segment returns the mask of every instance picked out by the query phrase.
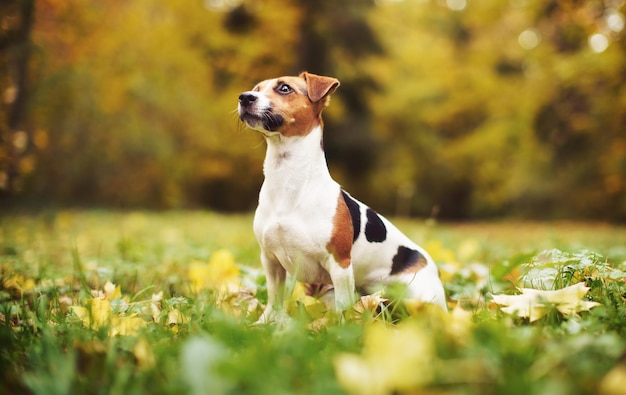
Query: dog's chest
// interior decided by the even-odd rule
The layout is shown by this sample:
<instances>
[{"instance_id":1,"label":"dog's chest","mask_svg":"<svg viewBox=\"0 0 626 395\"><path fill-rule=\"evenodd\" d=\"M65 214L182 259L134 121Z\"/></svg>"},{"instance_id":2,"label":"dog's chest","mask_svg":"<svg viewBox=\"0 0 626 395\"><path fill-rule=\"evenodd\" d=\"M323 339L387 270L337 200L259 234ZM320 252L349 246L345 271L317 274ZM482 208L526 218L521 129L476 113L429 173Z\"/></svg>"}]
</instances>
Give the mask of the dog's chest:
<instances>
[{"instance_id":1,"label":"dog's chest","mask_svg":"<svg viewBox=\"0 0 626 395\"><path fill-rule=\"evenodd\" d=\"M339 193L339 187L332 184L318 184L314 183L303 189L296 189L298 193L291 190L289 185L279 186L272 184L263 186L254 220L254 231L259 243L264 251L280 262L285 269L298 277L299 281L314 282L329 282L328 274L320 265L328 256L327 246L332 232L332 219L336 204L336 198Z\"/></svg>"}]
</instances>

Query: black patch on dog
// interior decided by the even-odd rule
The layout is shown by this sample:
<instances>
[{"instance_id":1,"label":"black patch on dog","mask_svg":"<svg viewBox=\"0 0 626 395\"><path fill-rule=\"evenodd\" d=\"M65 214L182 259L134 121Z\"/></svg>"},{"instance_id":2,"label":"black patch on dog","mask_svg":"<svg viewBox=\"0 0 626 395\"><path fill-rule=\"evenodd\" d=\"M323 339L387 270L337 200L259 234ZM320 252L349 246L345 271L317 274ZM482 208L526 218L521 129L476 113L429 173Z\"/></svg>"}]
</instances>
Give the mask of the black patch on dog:
<instances>
[{"instance_id":1,"label":"black patch on dog","mask_svg":"<svg viewBox=\"0 0 626 395\"><path fill-rule=\"evenodd\" d=\"M284 119L281 115L277 114L267 113L263 115L263 128L269 131L276 131L279 127L283 125L284 121Z\"/></svg>"},{"instance_id":2,"label":"black patch on dog","mask_svg":"<svg viewBox=\"0 0 626 395\"><path fill-rule=\"evenodd\" d=\"M350 197L346 192L342 190L341 192L343 196L345 202L349 210L352 221L353 229L353 243L356 241L360 233L361 219L360 209L359 204Z\"/></svg>"},{"instance_id":3,"label":"black patch on dog","mask_svg":"<svg viewBox=\"0 0 626 395\"><path fill-rule=\"evenodd\" d=\"M375 211L370 208L368 208L366 212L367 222L365 228L365 234L367 241L372 242L382 242L386 240L387 232L386 228L383 222L379 216Z\"/></svg>"},{"instance_id":4,"label":"black patch on dog","mask_svg":"<svg viewBox=\"0 0 626 395\"><path fill-rule=\"evenodd\" d=\"M397 253L392 260L392 265L390 275L401 273L416 265L425 265L426 259L417 251L403 246L399 246Z\"/></svg>"}]
</instances>

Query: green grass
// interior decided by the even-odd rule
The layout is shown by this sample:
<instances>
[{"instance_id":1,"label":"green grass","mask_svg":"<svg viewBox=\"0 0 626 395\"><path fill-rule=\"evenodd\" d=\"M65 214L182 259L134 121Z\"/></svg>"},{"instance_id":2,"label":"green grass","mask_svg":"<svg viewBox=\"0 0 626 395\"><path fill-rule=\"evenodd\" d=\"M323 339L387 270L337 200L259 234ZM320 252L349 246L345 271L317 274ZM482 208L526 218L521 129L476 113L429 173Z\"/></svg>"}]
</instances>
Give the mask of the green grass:
<instances>
[{"instance_id":1,"label":"green grass","mask_svg":"<svg viewBox=\"0 0 626 395\"><path fill-rule=\"evenodd\" d=\"M445 314L426 306L409 308L394 299L380 315L351 316L342 322L329 314L324 315L312 301L294 296L289 307L293 318L287 325L252 325L265 298L264 281L259 272L258 252L250 215L223 215L207 212L152 212L63 211L34 214L11 214L0 218L0 394L326 394L364 393L505 394L609 394L626 380L626 369L621 362L626 348L626 287L623 274L626 264L626 228L603 224L502 222L471 224L445 224L400 220L394 221L413 239L426 247L440 264L451 308L460 305L465 309ZM524 280L535 280L546 274L540 268L553 269L560 288L582 280L591 289L585 298L602 304L587 312L565 317L554 308L536 322L503 313L490 298L491 293L514 293ZM234 259L236 273L201 274L221 280L243 279L245 291L225 297L210 280L194 288L192 268L229 268ZM92 307L95 300L107 300L106 321L96 324L103 314ZM108 298L94 299L94 290L108 293ZM562 253L540 254L556 248ZM116 292L106 281L120 287Z\"/></svg>"}]
</instances>

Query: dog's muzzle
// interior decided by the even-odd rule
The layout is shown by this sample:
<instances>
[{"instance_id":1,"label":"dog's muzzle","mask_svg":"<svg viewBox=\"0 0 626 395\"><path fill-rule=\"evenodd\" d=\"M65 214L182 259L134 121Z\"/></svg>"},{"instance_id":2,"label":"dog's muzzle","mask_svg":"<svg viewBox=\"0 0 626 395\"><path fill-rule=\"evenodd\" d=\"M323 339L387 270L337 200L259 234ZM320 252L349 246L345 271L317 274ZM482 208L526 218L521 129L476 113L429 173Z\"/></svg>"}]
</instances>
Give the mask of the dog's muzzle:
<instances>
[{"instance_id":1,"label":"dog's muzzle","mask_svg":"<svg viewBox=\"0 0 626 395\"><path fill-rule=\"evenodd\" d=\"M239 105L238 110L240 119L253 129L260 125L262 125L263 130L274 132L284 123L284 119L281 115L272 113L271 105L264 108L258 108L259 97L255 93L249 92L245 92L239 95Z\"/></svg>"}]
</instances>

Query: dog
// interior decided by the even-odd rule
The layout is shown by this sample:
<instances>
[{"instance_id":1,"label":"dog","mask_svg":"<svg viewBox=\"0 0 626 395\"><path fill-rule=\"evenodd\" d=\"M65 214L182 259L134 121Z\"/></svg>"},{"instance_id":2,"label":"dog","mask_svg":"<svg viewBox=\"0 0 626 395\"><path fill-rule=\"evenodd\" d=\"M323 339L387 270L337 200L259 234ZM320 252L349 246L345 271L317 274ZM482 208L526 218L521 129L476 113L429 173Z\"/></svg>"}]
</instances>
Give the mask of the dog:
<instances>
[{"instance_id":1,"label":"dog","mask_svg":"<svg viewBox=\"0 0 626 395\"><path fill-rule=\"evenodd\" d=\"M261 261L267 280L268 302L258 322L262 323L276 320L282 310L287 272L301 282L309 284L331 284L334 289L334 305L339 314L357 303L356 291L366 294L376 292L383 286L393 283L406 283L406 298L436 304L447 310L444 290L435 263L425 250L413 242L385 218L347 193L329 174L324 151L322 110L328 105L330 96L341 84L334 78L304 72L297 76L286 76L260 82L250 91L241 93L238 99L238 117L250 128L265 136L267 149L263 167L264 177L254 218L253 228L261 250Z\"/></svg>"}]
</instances>

